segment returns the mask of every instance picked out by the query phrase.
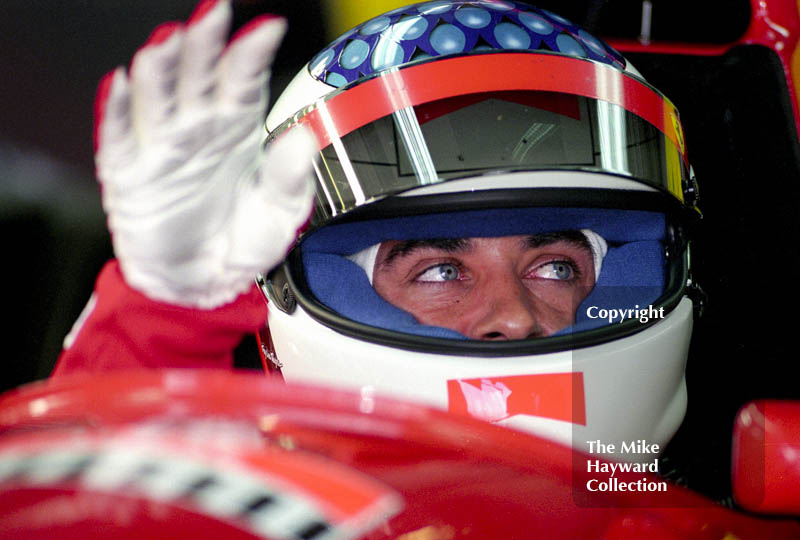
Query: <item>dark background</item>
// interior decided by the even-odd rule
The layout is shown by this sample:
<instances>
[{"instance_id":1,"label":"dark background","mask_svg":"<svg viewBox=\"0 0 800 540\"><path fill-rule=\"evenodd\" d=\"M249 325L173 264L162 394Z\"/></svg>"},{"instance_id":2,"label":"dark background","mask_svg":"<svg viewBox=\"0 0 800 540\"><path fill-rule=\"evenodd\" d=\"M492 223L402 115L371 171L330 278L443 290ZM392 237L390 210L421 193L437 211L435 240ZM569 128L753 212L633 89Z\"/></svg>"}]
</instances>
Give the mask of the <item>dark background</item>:
<instances>
[{"instance_id":1,"label":"dark background","mask_svg":"<svg viewBox=\"0 0 800 540\"><path fill-rule=\"evenodd\" d=\"M666 468L673 478L719 500L728 496L730 430L736 409L749 399L764 397L799 397L792 377L795 352L798 262L798 145L785 81L778 58L765 47L739 46L718 57L647 54L627 55L651 83L669 96L681 111L689 153L701 185L701 206L706 217L693 246L695 274L711 299L704 317L697 321L688 367L689 411L686 421L665 455ZM94 89L103 74L128 61L158 23L189 17L195 0L48 0L4 0L0 9L0 176L0 236L6 248L1 283L5 290L4 365L0 375L0 391L48 375L60 350L61 341L89 297L96 273L111 253L93 172L91 135ZM746 30L750 15L748 0L654 1L652 40L721 43L734 42ZM274 95L327 40L320 1L234 1L237 25L260 12L280 13L289 19L290 31L275 63ZM636 38L640 31L641 1L562 1L537 2L605 37Z\"/></svg>"}]
</instances>

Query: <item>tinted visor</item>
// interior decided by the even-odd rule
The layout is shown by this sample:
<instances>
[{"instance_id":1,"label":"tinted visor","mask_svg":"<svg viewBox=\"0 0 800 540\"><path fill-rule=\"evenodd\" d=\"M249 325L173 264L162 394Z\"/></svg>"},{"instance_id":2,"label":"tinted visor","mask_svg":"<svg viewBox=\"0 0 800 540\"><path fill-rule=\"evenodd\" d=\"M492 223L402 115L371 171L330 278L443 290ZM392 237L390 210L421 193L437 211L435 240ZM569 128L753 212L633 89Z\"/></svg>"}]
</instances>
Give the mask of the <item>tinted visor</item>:
<instances>
[{"instance_id":1,"label":"tinted visor","mask_svg":"<svg viewBox=\"0 0 800 540\"><path fill-rule=\"evenodd\" d=\"M316 165L318 203L317 224L388 195L457 178L476 176L486 177L486 189L492 189L491 175L500 172L553 169L584 170L622 175L661 190L683 203L683 188L689 176L679 115L669 100L641 80L602 63L553 54L519 52L469 55L438 59L380 73L334 92L300 112L270 135L275 137L301 123L311 128L320 142L321 157Z\"/></svg>"},{"instance_id":2,"label":"tinted visor","mask_svg":"<svg viewBox=\"0 0 800 540\"><path fill-rule=\"evenodd\" d=\"M322 149L318 166L318 218L329 218L382 196L452 179L498 172L545 169L577 169L612 173L637 179L654 187L668 190L671 182L680 182L687 178L687 170L675 145L655 126L615 104L579 96L533 91L505 91L453 97L396 111L341 137L340 141ZM491 177L487 175L487 187L491 187Z\"/></svg>"}]
</instances>

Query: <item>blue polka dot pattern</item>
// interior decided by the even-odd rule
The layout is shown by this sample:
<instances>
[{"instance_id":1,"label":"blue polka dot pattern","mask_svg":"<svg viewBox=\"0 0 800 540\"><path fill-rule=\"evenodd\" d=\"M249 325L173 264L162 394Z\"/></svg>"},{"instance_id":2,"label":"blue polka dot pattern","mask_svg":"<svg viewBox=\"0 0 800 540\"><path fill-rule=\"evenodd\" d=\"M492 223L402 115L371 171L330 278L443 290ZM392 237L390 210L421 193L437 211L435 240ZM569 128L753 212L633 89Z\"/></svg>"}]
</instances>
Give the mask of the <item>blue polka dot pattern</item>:
<instances>
[{"instance_id":1,"label":"blue polka dot pattern","mask_svg":"<svg viewBox=\"0 0 800 540\"><path fill-rule=\"evenodd\" d=\"M514 9L515 5L513 3L501 0L479 0L480 3L487 5L493 8L493 9L505 11L506 10L510 10Z\"/></svg>"},{"instance_id":2,"label":"blue polka dot pattern","mask_svg":"<svg viewBox=\"0 0 800 540\"><path fill-rule=\"evenodd\" d=\"M453 6L451 1L433 1L431 2L427 2L423 4L419 4L417 8L418 12L425 15L436 14L440 14L450 10Z\"/></svg>"},{"instance_id":3,"label":"blue polka dot pattern","mask_svg":"<svg viewBox=\"0 0 800 540\"><path fill-rule=\"evenodd\" d=\"M337 88L345 85L348 81L343 76L338 73L334 72L330 72L326 74L325 82Z\"/></svg>"},{"instance_id":4,"label":"blue polka dot pattern","mask_svg":"<svg viewBox=\"0 0 800 540\"><path fill-rule=\"evenodd\" d=\"M370 47L366 42L359 40L351 40L344 48L339 60L340 65L345 69L353 69L359 66L366 60L370 53Z\"/></svg>"},{"instance_id":5,"label":"blue polka dot pattern","mask_svg":"<svg viewBox=\"0 0 800 540\"><path fill-rule=\"evenodd\" d=\"M403 41L414 40L420 37L428 27L428 20L421 16L402 18L394 24L391 35L393 39L399 43Z\"/></svg>"},{"instance_id":6,"label":"blue polka dot pattern","mask_svg":"<svg viewBox=\"0 0 800 540\"><path fill-rule=\"evenodd\" d=\"M528 33L520 27L512 23L504 22L495 26L494 35L500 45L504 49L527 49L531 44L531 39Z\"/></svg>"},{"instance_id":7,"label":"blue polka dot pattern","mask_svg":"<svg viewBox=\"0 0 800 540\"><path fill-rule=\"evenodd\" d=\"M366 36L378 33L384 31L391 23L391 18L384 16L382 16L367 22L360 26L358 33Z\"/></svg>"},{"instance_id":8,"label":"blue polka dot pattern","mask_svg":"<svg viewBox=\"0 0 800 540\"><path fill-rule=\"evenodd\" d=\"M528 28L539 35L545 36L554 32L554 26L543 17L535 13L529 12L524 12L519 14L519 20Z\"/></svg>"},{"instance_id":9,"label":"blue polka dot pattern","mask_svg":"<svg viewBox=\"0 0 800 540\"><path fill-rule=\"evenodd\" d=\"M371 58L370 68L376 71L380 71L389 67L402 63L404 55L404 52L400 44L390 38L383 37L378 41Z\"/></svg>"},{"instance_id":10,"label":"blue polka dot pattern","mask_svg":"<svg viewBox=\"0 0 800 540\"><path fill-rule=\"evenodd\" d=\"M451 54L463 52L466 42L466 36L463 31L457 27L450 24L441 24L434 29L430 35L430 43L435 52L441 55Z\"/></svg>"},{"instance_id":11,"label":"blue polka dot pattern","mask_svg":"<svg viewBox=\"0 0 800 540\"><path fill-rule=\"evenodd\" d=\"M605 50L605 45L599 40L584 30L582 28L578 33L579 37L582 39L583 43L591 49L599 54L603 54Z\"/></svg>"},{"instance_id":12,"label":"blue polka dot pattern","mask_svg":"<svg viewBox=\"0 0 800 540\"><path fill-rule=\"evenodd\" d=\"M586 50L582 47L580 43L571 36L567 34L562 34L557 37L556 41L559 50L566 54L574 56L586 56Z\"/></svg>"},{"instance_id":13,"label":"blue polka dot pattern","mask_svg":"<svg viewBox=\"0 0 800 540\"><path fill-rule=\"evenodd\" d=\"M483 28L491 22L491 14L485 9L473 7L465 7L455 11L454 15L457 21L470 28Z\"/></svg>"},{"instance_id":14,"label":"blue polka dot pattern","mask_svg":"<svg viewBox=\"0 0 800 540\"><path fill-rule=\"evenodd\" d=\"M327 67L328 67L335 56L335 51L329 47L316 55L309 64L309 69L313 76L317 77L322 74Z\"/></svg>"},{"instance_id":15,"label":"blue polka dot pattern","mask_svg":"<svg viewBox=\"0 0 800 540\"><path fill-rule=\"evenodd\" d=\"M625 67L625 61L619 53L581 28L559 16L520 2L501 0L436 0L399 8L365 22L336 40L315 56L309 64L309 71L313 77L335 87L341 87L360 79L386 69L433 57L507 50L550 51L594 60L621 68Z\"/></svg>"}]
</instances>

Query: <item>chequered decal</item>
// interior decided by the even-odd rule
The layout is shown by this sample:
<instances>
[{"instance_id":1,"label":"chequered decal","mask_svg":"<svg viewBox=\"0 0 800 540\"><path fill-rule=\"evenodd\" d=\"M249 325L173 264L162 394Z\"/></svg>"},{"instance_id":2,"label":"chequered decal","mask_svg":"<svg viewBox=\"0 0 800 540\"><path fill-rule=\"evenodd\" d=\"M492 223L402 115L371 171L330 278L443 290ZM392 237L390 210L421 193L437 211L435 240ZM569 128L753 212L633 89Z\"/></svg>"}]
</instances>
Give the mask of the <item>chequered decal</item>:
<instances>
[{"instance_id":1,"label":"chequered decal","mask_svg":"<svg viewBox=\"0 0 800 540\"><path fill-rule=\"evenodd\" d=\"M258 536L291 540L301 539L350 538L353 534L346 534L327 519L313 501L299 493L293 493L281 486L281 481L273 482L261 475L233 467L212 467L202 461L158 454L145 448L107 445L97 447L75 448L58 448L28 452L17 450L0 451L0 490L21 486L30 487L72 484L91 491L108 492L143 497L166 503L174 503L239 526Z\"/></svg>"}]
</instances>

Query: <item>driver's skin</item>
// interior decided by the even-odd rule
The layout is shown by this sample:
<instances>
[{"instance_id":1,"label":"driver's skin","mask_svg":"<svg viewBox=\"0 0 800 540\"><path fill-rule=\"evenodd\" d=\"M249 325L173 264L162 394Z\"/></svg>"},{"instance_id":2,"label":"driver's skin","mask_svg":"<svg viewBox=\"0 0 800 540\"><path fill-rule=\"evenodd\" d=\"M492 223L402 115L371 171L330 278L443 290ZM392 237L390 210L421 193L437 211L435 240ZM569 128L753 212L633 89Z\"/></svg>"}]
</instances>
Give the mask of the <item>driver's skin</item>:
<instances>
[{"instance_id":1,"label":"driver's skin","mask_svg":"<svg viewBox=\"0 0 800 540\"><path fill-rule=\"evenodd\" d=\"M510 340L548 336L573 324L577 308L594 286L595 278L592 251L583 234L575 230L561 233L485 238L447 239L384 242L378 251L372 277L375 290L387 301L411 314L422 324L450 328L474 340Z\"/></svg>"}]
</instances>

